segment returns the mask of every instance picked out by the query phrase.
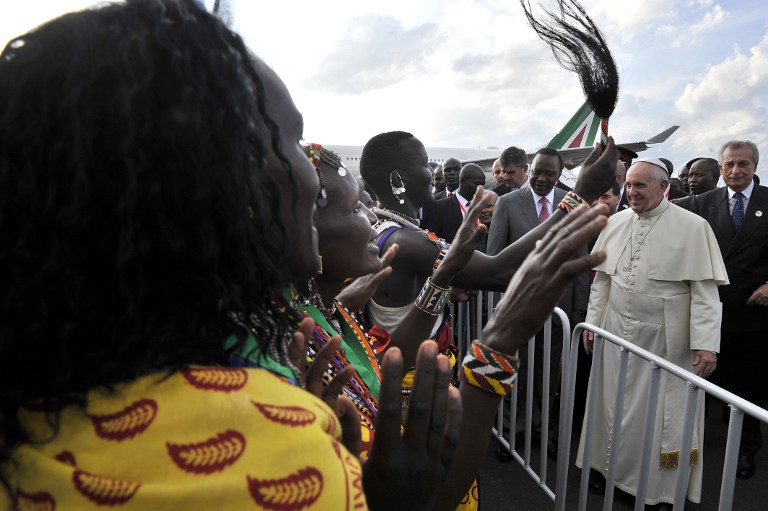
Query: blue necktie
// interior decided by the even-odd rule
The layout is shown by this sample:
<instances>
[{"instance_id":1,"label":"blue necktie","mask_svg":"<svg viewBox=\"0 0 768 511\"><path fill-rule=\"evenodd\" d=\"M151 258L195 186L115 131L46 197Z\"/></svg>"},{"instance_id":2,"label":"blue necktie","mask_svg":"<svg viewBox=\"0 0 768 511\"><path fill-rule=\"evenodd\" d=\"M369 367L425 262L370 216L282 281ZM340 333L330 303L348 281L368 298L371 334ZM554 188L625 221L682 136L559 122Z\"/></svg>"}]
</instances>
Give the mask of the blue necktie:
<instances>
[{"instance_id":1,"label":"blue necktie","mask_svg":"<svg viewBox=\"0 0 768 511\"><path fill-rule=\"evenodd\" d=\"M740 191L735 193L736 202L733 208L732 215L732 220L735 230L738 231L742 224L744 216L743 200L744 196Z\"/></svg>"}]
</instances>

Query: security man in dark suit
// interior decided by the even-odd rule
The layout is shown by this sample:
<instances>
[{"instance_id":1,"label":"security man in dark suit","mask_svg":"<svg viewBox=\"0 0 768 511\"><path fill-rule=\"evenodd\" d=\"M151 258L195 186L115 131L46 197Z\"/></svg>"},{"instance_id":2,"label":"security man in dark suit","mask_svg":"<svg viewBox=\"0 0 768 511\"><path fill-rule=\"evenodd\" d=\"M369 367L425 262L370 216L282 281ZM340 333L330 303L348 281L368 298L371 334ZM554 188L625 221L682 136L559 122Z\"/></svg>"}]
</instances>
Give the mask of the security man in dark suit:
<instances>
[{"instance_id":1,"label":"security man in dark suit","mask_svg":"<svg viewBox=\"0 0 768 511\"><path fill-rule=\"evenodd\" d=\"M459 176L459 186L457 192L447 198L436 201L424 217L421 226L447 241L452 242L462 222L472 198L478 186L485 184L485 173L479 165L470 163L462 166Z\"/></svg>"},{"instance_id":2,"label":"security man in dark suit","mask_svg":"<svg viewBox=\"0 0 768 511\"><path fill-rule=\"evenodd\" d=\"M721 354L719 358L716 382L745 399L761 406L768 396L768 380L764 362L768 359L768 188L755 183L755 174L759 158L758 149L753 142L733 140L724 144L719 153L720 172L726 187L681 199L677 204L707 219L717 239L726 267L730 284L719 288L720 299L723 304L723 317L721 329ZM754 457L762 444L760 422L746 414L743 423L737 473L738 478L749 479L756 471Z\"/></svg>"}]
</instances>

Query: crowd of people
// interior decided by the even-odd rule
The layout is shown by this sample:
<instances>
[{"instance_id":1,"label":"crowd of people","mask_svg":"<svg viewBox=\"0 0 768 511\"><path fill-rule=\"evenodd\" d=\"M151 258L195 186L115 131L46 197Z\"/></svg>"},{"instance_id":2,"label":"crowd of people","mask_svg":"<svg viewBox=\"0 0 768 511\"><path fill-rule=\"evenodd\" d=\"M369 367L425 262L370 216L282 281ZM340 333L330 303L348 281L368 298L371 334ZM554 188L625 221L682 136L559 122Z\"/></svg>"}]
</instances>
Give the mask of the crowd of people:
<instances>
[{"instance_id":1,"label":"crowd of people","mask_svg":"<svg viewBox=\"0 0 768 511\"><path fill-rule=\"evenodd\" d=\"M715 157L698 157L687 162L674 178L674 165L666 158L643 158L619 146L615 183L595 201L608 207L609 226L588 244L589 252L604 251L608 258L592 271L573 280L558 305L575 324L585 320L623 338L720 385L753 403L762 404L767 398L759 364L766 352L763 341L768 331L763 307L768 306L768 226L763 219L766 191L755 174L759 159L758 148L750 141L734 140L724 143ZM558 181L564 164L557 151L546 148L538 151L529 165L521 148L508 147L490 169L499 194L489 229L488 254L495 254L548 218L555 203L562 199L568 189ZM615 345L605 344L599 373L589 375L589 385L597 386L597 412L589 456L590 492L604 495L611 449L625 454L642 442L649 376L640 359L630 360L623 416L613 417L620 356ZM679 466L685 382L663 374L653 447L657 463L653 463L645 503L665 510L674 499L675 469ZM755 456L762 444L759 420L744 416L736 476L747 480L756 473ZM704 406L700 401L689 460L692 466L687 498L699 503L703 460ZM618 455L614 485L636 496L641 468L636 458ZM543 398L553 403L559 384L559 363L551 366L550 396L541 396L543 368L536 366L536 404L540 409ZM441 235L443 223L433 217L445 214L450 197L427 209L424 222ZM583 418L587 389L587 379L577 382L576 415ZM557 363L561 347L557 316L553 316L552 352ZM582 359L592 354L594 335L585 331ZM618 420L622 429L621 445L613 445L610 438ZM556 437L551 434L546 448L550 458L557 459ZM587 467L583 462L586 429L582 429L577 465ZM463 204L465 191L458 188L454 202ZM541 361L540 331L537 335L537 366ZM550 416L549 431L557 430L557 416ZM499 448L499 460L510 460L509 453ZM589 361L580 360L580 367L589 369Z\"/></svg>"},{"instance_id":2,"label":"crowd of people","mask_svg":"<svg viewBox=\"0 0 768 511\"><path fill-rule=\"evenodd\" d=\"M316 143L302 144L302 119L281 79L231 30L194 0L129 0L62 16L12 40L0 55L0 266L3 284L0 334L0 508L94 509L106 506L124 509L477 509L477 475L486 452L496 411L526 365L516 356L559 303L577 323L585 318L641 343L652 337L662 355L675 338L680 365L689 359L697 375L710 376L719 350L736 374L744 348L731 333L745 326L739 301L756 280L753 271L765 247L755 245L753 257L730 246L768 236L762 222L763 188L751 183L759 154L751 143L732 142L721 151L719 169L733 195L733 216L742 219L720 235L714 210L730 200L717 190L705 193L711 158L691 163L685 184L695 194L670 207L665 194L669 177L664 163L647 159L626 168L612 139L591 152L572 191L557 188L564 161L555 149L540 150L529 167L525 151L509 147L492 167L498 185L486 192L483 168L450 158L434 173L422 142L403 130L374 135L365 146L360 163L362 188L335 154ZM461 361L450 326L451 304L468 290L503 291L504 297ZM670 297L674 308L690 310L690 326L706 317L709 336L694 343L685 327L658 330L658 318L627 315L635 303L629 294ZM695 261L671 276L657 269L650 254L658 237L667 255L688 242ZM695 224L685 239L668 235L669 222ZM768 285L748 298L756 306L768 306ZM717 284L737 282L739 270L746 273L739 288L717 294ZM670 466L678 462L665 436L660 447ZM719 300L724 302L722 346L719 335ZM589 270L598 267L589 301ZM750 457L759 448L759 422Z\"/></svg>"},{"instance_id":3,"label":"crowd of people","mask_svg":"<svg viewBox=\"0 0 768 511\"><path fill-rule=\"evenodd\" d=\"M0 57L0 256L4 281L0 346L0 507L78 509L118 506L125 509L311 509L453 509L470 495L498 401L510 390L517 366L516 350L538 329L570 278L602 260L599 254L562 267L568 245L585 243L606 224L600 209L564 208L538 234L494 259L473 251L485 229L474 222L490 204L490 195L478 191L450 248L409 227L389 235L379 259L373 213L361 202L357 184L334 157L317 144L301 146L302 120L280 78L244 45L241 38L192 0L132 0L62 16L10 41ZM477 281L511 293L459 369L462 389L449 388L452 359L444 353L451 340L424 341L444 318L451 284ZM410 134L385 135L370 145L366 170L384 208L391 179L403 191L389 196L403 209L431 202L431 173L422 144ZM589 201L613 178L611 143L594 154L591 170L576 191ZM364 310L372 301L407 307L397 324L383 329ZM400 260L409 260L421 241L433 250L430 260L403 276ZM409 282L410 296L375 295L385 282ZM536 302L518 300L532 280L544 291ZM400 176L389 176L384 162L402 157ZM407 407L403 414L403 376L409 379Z\"/></svg>"}]
</instances>

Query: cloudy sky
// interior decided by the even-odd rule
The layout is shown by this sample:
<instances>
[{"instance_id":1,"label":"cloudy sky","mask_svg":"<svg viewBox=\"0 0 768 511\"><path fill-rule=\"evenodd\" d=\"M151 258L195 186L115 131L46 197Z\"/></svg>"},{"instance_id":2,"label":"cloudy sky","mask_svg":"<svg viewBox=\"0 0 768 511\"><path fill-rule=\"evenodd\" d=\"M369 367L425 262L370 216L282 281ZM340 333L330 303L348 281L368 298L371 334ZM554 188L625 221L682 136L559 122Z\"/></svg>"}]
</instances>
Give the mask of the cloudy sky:
<instances>
[{"instance_id":1,"label":"cloudy sky","mask_svg":"<svg viewBox=\"0 0 768 511\"><path fill-rule=\"evenodd\" d=\"M322 143L362 145L374 134L395 129L410 131L428 146L476 147L517 145L532 150L548 142L584 100L577 77L557 66L549 50L526 23L518 0L390 0L386 2L285 0L278 2L230 0L234 25L251 47L282 76L305 119L305 139ZM733 138L749 138L768 152L768 3L758 0L717 3L713 0L583 0L585 7L604 32L618 65L621 79L620 99L610 125L618 142L644 140L674 124L682 127L665 143L644 154L671 158L677 168L694 156L714 156L720 143ZM0 21L0 38L2 42L58 14L96 3L88 0L26 0L7 7Z\"/></svg>"}]
</instances>

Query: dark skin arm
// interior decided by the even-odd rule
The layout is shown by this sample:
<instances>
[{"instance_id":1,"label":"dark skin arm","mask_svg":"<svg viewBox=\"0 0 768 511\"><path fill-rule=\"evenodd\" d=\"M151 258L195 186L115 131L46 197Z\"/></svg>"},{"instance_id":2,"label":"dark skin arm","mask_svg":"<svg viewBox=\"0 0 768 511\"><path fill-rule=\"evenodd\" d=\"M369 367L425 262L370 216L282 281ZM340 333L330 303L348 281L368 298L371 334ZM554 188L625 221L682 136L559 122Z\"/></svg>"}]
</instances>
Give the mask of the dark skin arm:
<instances>
[{"instance_id":1,"label":"dark skin arm","mask_svg":"<svg viewBox=\"0 0 768 511\"><path fill-rule=\"evenodd\" d=\"M478 187L463 221L445 258L432 277L433 283L441 287L450 287L454 278L475 254L474 248L480 237L486 235L487 229L484 225L477 225L477 220L482 210L486 208L491 200L490 194L485 192L482 187ZM414 305L391 334L391 345L399 347L402 352L404 363L404 370L406 371L413 365L417 348L423 340L429 337L437 317L426 313Z\"/></svg>"},{"instance_id":2,"label":"dark skin arm","mask_svg":"<svg viewBox=\"0 0 768 511\"><path fill-rule=\"evenodd\" d=\"M382 380L376 431L370 457L363 467L363 487L370 510L415 511L433 508L452 465L462 420L462 404L456 389L450 387L450 365L447 358L438 354L437 345L432 341L425 341L419 348L417 366L408 414L401 434L401 382L404 362L397 348L387 350L382 366Z\"/></svg>"},{"instance_id":3,"label":"dark skin arm","mask_svg":"<svg viewBox=\"0 0 768 511\"><path fill-rule=\"evenodd\" d=\"M526 256L533 250L534 244L546 234L550 228L566 215L558 208L549 219L506 248L496 256L489 256L475 251L468 263L453 279L453 285L462 288L496 291L504 291L509 281ZM402 306L419 292L413 275L426 276L431 274L433 263L439 252L438 247L421 233L412 230L404 229L396 232L388 239L386 245L396 243L401 247L398 256L392 264L393 274L380 289L376 296L376 301L385 306ZM610 137L606 149L598 145L585 162L574 191L588 203L592 202L610 188L615 179L615 168L618 155L613 139Z\"/></svg>"},{"instance_id":4,"label":"dark skin arm","mask_svg":"<svg viewBox=\"0 0 768 511\"><path fill-rule=\"evenodd\" d=\"M513 354L537 332L558 302L569 281L576 275L600 263L605 257L605 253L601 252L576 259L571 259L575 249L593 238L607 224L607 208L601 205L589 210L581 208L567 215L561 222L555 223L523 263L511 281L507 290L496 311L481 335L481 342L502 353ZM464 419L456 456L463 461L453 466L439 501L433 509L454 509L478 473L491 437L490 431L501 397L487 392L465 383L461 385L460 392L464 409Z\"/></svg>"}]
</instances>

